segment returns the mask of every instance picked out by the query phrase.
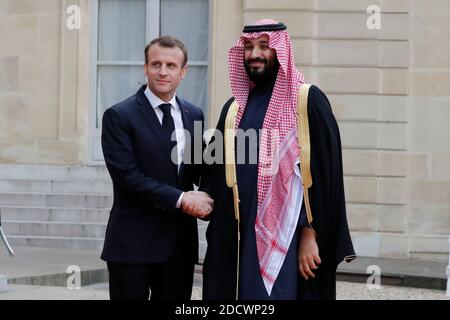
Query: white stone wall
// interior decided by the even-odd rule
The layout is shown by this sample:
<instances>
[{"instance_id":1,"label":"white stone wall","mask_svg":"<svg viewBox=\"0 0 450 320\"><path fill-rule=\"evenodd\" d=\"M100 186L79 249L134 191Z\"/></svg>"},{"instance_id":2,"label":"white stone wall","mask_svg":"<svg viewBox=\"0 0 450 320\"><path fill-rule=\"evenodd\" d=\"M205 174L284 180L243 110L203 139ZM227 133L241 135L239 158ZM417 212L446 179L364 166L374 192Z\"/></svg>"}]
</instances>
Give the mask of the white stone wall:
<instances>
[{"instance_id":1,"label":"white stone wall","mask_svg":"<svg viewBox=\"0 0 450 320\"><path fill-rule=\"evenodd\" d=\"M85 147L87 136L87 124L88 106L86 98L88 85L87 70L89 58L87 49L88 37L87 0L41 0L0 0L0 40L1 45L0 57L0 163L57 164L77 164L85 161ZM78 4L82 9L82 30L68 31L65 22L65 9L71 4Z\"/></svg>"},{"instance_id":2,"label":"white stone wall","mask_svg":"<svg viewBox=\"0 0 450 320\"><path fill-rule=\"evenodd\" d=\"M409 249L411 257L430 258L430 252L439 254L442 261L447 261L448 246L447 237L450 233L450 69L450 2L443 0L427 1L413 0L411 4L411 28L410 32L411 44L410 93L410 108L408 132L408 205L407 228L409 236Z\"/></svg>"},{"instance_id":3,"label":"white stone wall","mask_svg":"<svg viewBox=\"0 0 450 320\"><path fill-rule=\"evenodd\" d=\"M209 126L214 128L223 104L230 96L227 60L228 50L238 38L244 25L261 18L272 18L286 23L293 42L297 66L305 75L308 82L318 85L329 97L340 126L343 145L345 181L349 222L357 251L361 255L424 259L446 261L448 252L447 237L450 230L450 1L444 0L211 0L210 5ZM84 165L88 163L89 97L90 92L89 77L89 45L90 33L89 0L0 0L0 133L0 164ZM65 8L73 3L79 5L82 11L81 30L73 31L65 27ZM369 30L366 26L368 5L378 5L381 9L381 30Z\"/></svg>"},{"instance_id":4,"label":"white stone wall","mask_svg":"<svg viewBox=\"0 0 450 320\"><path fill-rule=\"evenodd\" d=\"M212 30L217 38L232 32L237 40L242 26L262 18L270 18L285 22L293 42L297 67L305 74L308 82L318 85L329 97L340 126L343 146L345 181L349 222L356 249L360 255L405 258L416 258L445 261L448 253L447 236L450 232L450 127L449 123L450 115L450 2L443 0L430 1L420 0L296 0L243 0L233 2L235 7L242 5L242 24L238 27L224 17L219 23L228 23L228 28ZM229 95L228 79L218 79L216 87L222 89L212 93L222 101L212 98L213 120L218 116L217 111ZM366 25L368 15L366 11L369 5L378 5L381 10L381 30L369 30ZM226 73L226 60L222 56L211 64Z\"/></svg>"}]
</instances>

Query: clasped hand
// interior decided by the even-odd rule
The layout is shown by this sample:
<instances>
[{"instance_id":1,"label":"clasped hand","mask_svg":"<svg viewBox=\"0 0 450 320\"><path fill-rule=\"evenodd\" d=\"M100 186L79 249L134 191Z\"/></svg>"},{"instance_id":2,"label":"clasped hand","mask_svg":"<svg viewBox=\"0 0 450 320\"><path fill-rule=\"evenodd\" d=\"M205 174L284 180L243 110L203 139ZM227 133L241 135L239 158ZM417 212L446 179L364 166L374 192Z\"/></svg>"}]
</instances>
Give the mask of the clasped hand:
<instances>
[{"instance_id":1,"label":"clasped hand","mask_svg":"<svg viewBox=\"0 0 450 320\"><path fill-rule=\"evenodd\" d=\"M203 218L207 217L212 211L213 207L214 201L207 193L200 191L189 191L184 194L182 199L181 208L184 212L194 217Z\"/></svg>"}]
</instances>

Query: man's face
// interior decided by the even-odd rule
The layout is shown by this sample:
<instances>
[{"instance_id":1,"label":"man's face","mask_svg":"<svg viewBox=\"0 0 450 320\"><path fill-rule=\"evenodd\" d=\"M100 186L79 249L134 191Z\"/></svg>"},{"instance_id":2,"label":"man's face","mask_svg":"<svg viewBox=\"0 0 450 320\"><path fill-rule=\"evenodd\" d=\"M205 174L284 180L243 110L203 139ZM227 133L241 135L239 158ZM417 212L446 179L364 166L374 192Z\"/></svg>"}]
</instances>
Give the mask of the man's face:
<instances>
[{"instance_id":1,"label":"man's face","mask_svg":"<svg viewBox=\"0 0 450 320\"><path fill-rule=\"evenodd\" d=\"M262 84L275 79L278 72L279 63L277 59L275 50L270 48L269 47L269 39L268 35L263 35L254 39L248 39L245 43L245 48L244 63L246 71L250 79L256 84Z\"/></svg>"},{"instance_id":2,"label":"man's face","mask_svg":"<svg viewBox=\"0 0 450 320\"><path fill-rule=\"evenodd\" d=\"M180 48L176 47L171 48L163 47L157 43L150 47L147 53L147 62L144 66L144 73L147 78L149 87L152 92L162 100L166 102L172 98L180 82L185 76L187 72L187 66L183 66L184 57L183 52Z\"/></svg>"}]
</instances>

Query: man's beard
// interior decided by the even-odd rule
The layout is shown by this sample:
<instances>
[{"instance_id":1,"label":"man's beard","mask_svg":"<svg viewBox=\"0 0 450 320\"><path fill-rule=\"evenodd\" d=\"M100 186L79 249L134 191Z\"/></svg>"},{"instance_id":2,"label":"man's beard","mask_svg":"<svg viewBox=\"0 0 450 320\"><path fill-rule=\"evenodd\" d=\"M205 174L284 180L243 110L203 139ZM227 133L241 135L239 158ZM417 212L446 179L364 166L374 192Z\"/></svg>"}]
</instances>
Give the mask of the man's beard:
<instances>
[{"instance_id":1,"label":"man's beard","mask_svg":"<svg viewBox=\"0 0 450 320\"><path fill-rule=\"evenodd\" d=\"M270 60L263 58L257 58L245 60L244 63L245 69L250 79L256 86L260 86L275 81L278 73L279 68L279 64L278 59L275 57ZM251 62L260 62L265 64L262 69L251 68L250 65Z\"/></svg>"}]
</instances>

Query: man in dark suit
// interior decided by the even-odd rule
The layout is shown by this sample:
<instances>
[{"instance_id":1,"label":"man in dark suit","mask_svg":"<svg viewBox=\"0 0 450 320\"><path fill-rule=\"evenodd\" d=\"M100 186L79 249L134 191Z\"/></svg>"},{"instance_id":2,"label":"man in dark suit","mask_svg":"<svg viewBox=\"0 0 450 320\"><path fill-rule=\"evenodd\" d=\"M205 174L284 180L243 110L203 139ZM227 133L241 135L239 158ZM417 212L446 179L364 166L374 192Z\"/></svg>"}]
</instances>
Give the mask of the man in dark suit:
<instances>
[{"instance_id":1,"label":"man in dark suit","mask_svg":"<svg viewBox=\"0 0 450 320\"><path fill-rule=\"evenodd\" d=\"M136 94L106 110L103 116L102 145L105 162L113 182L114 201L107 227L104 246L101 258L108 262L110 299L148 299L151 289L151 299L191 299L194 266L198 258L198 238L196 217L204 218L212 211L213 201L205 192L193 191L193 184L199 184L201 164L194 164L193 145L202 142L202 130L194 136L194 124L203 129L204 116L201 109L175 95L175 91L187 71L187 51L182 42L172 36L165 36L154 39L145 49L145 59L144 72L148 81Z\"/></svg>"}]
</instances>

